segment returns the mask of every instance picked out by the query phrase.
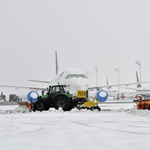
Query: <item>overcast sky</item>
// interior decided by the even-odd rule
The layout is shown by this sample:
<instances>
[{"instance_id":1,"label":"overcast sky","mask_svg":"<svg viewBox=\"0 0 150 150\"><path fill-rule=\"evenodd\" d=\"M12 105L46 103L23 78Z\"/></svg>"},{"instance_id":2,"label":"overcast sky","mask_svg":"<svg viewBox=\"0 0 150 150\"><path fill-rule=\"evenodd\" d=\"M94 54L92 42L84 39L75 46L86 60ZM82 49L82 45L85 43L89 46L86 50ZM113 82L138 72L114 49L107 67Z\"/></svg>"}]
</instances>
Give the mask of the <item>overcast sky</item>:
<instances>
[{"instance_id":1,"label":"overcast sky","mask_svg":"<svg viewBox=\"0 0 150 150\"><path fill-rule=\"evenodd\" d=\"M106 78L109 78L109 84L118 84L118 75L114 68L119 68L120 72L120 83L132 82L136 82L135 70L139 71L139 67L134 61L141 61L142 67L142 81L150 81L150 71L149 67L150 63L150 1L148 0L69 0L0 0L0 61L1 67L0 80L0 84L13 85L43 87L48 85L43 84L27 82L28 79L47 80L51 80L55 75L55 50L57 51L58 55L59 70L60 72L72 67L76 67L80 68L84 71L89 73L90 86L96 86L96 72L93 68L98 67L98 77L99 85L106 85ZM15 89L0 88L5 94L23 92Z\"/></svg>"}]
</instances>

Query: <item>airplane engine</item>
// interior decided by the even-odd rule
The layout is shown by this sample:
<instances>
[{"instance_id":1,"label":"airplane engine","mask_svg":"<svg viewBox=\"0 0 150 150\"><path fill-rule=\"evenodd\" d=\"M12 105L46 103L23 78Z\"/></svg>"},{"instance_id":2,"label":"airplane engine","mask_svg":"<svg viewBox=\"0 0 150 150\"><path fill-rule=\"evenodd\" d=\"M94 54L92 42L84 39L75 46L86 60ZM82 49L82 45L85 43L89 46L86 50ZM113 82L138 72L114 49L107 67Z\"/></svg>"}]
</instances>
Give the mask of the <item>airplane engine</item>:
<instances>
[{"instance_id":1,"label":"airplane engine","mask_svg":"<svg viewBox=\"0 0 150 150\"><path fill-rule=\"evenodd\" d=\"M30 103L31 103L31 99L33 103L37 101L37 97L39 97L39 95L36 91L32 91L28 93L27 98Z\"/></svg>"},{"instance_id":2,"label":"airplane engine","mask_svg":"<svg viewBox=\"0 0 150 150\"><path fill-rule=\"evenodd\" d=\"M108 94L105 90L101 90L99 91L98 91L96 95L97 99L101 102L105 102L108 98Z\"/></svg>"}]
</instances>

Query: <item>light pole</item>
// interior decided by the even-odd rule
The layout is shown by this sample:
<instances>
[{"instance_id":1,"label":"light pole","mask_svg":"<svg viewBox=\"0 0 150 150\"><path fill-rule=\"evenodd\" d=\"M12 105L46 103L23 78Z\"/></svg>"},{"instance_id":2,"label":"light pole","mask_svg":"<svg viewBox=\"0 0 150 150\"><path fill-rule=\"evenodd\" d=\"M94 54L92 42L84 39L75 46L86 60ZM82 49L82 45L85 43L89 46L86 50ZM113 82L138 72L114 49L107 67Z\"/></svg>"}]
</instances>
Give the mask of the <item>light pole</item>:
<instances>
[{"instance_id":1,"label":"light pole","mask_svg":"<svg viewBox=\"0 0 150 150\"><path fill-rule=\"evenodd\" d=\"M135 61L135 63L139 65L140 71L140 83L141 81L141 61L137 62L139 61Z\"/></svg>"},{"instance_id":2,"label":"light pole","mask_svg":"<svg viewBox=\"0 0 150 150\"><path fill-rule=\"evenodd\" d=\"M96 71L96 85L98 88L98 68L97 67L93 69Z\"/></svg>"},{"instance_id":3,"label":"light pole","mask_svg":"<svg viewBox=\"0 0 150 150\"><path fill-rule=\"evenodd\" d=\"M116 67L115 69L118 73L118 93L120 93L119 84L119 68L117 69Z\"/></svg>"}]
</instances>

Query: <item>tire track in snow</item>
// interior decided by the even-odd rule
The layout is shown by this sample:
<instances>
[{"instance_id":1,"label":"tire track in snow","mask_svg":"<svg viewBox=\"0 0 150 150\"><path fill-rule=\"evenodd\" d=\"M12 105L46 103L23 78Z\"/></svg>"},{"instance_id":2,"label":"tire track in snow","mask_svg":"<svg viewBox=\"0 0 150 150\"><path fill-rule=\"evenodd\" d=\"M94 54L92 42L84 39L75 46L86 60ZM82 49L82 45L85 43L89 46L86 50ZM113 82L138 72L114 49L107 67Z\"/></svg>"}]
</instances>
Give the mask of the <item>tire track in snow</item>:
<instances>
[{"instance_id":1,"label":"tire track in snow","mask_svg":"<svg viewBox=\"0 0 150 150\"><path fill-rule=\"evenodd\" d=\"M2 135L1 139L12 138L24 137L29 136L40 134L39 132L43 131L45 128L44 126L30 123L24 122L16 122L12 124L9 123L9 126L13 126L13 128L11 130L5 131L7 135L3 134L5 135ZM23 127L22 129L22 125L24 126L28 125L32 126L32 125L36 126L36 129L33 129L33 127L30 131L30 128ZM25 128L26 130L26 131L24 130ZM18 130L13 130L16 129Z\"/></svg>"},{"instance_id":2,"label":"tire track in snow","mask_svg":"<svg viewBox=\"0 0 150 150\"><path fill-rule=\"evenodd\" d=\"M121 124L117 122L111 121L103 121L103 122L101 121L96 123L92 123L87 121L72 121L73 123L84 126L87 127L85 126L89 127L87 126L99 129L114 131L126 133L131 134L143 135L150 136L150 133L145 133L137 131L139 130L135 131L129 131L125 129L127 128L126 126L130 126L131 128L131 125L134 129L135 127L134 125L126 124L121 123L124 127L121 128L124 128L125 130L121 129L117 129L116 126L116 124L120 125ZM111 127L112 127L113 124L115 124L115 128L111 128L110 129L110 125L109 127L104 127L104 125L108 124L106 123L112 124ZM144 128L146 131L148 130Z\"/></svg>"}]
</instances>

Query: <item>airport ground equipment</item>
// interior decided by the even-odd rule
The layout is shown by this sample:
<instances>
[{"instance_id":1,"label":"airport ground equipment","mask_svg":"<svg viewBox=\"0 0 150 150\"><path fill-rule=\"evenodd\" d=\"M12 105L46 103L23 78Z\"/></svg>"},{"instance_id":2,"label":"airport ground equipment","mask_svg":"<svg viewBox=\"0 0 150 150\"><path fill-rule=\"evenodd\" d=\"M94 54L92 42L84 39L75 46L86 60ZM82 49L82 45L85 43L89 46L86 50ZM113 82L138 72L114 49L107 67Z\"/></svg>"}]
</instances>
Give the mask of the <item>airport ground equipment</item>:
<instances>
[{"instance_id":1,"label":"airport ground equipment","mask_svg":"<svg viewBox=\"0 0 150 150\"><path fill-rule=\"evenodd\" d=\"M9 97L9 101L12 102L18 102L23 100L19 98L20 97L15 94L10 94Z\"/></svg>"},{"instance_id":2,"label":"airport ground equipment","mask_svg":"<svg viewBox=\"0 0 150 150\"><path fill-rule=\"evenodd\" d=\"M80 104L81 104L88 100L87 99L82 97L84 96L82 95L81 99L80 97L75 97L67 91L67 86L65 85L55 85L53 86L49 86L47 94L45 95L38 96L36 101L33 101L32 97L31 100L27 100L30 102L29 105L27 101L27 103L21 102L17 103L21 106L22 105L26 105L29 109L34 111L39 110L37 111L49 110L49 108L54 107L55 109L59 109L60 106L64 111L68 111ZM80 94L84 94L82 93L81 93ZM87 96L86 93L85 95Z\"/></svg>"},{"instance_id":3,"label":"airport ground equipment","mask_svg":"<svg viewBox=\"0 0 150 150\"><path fill-rule=\"evenodd\" d=\"M73 108L75 107L79 109L84 109L86 108L91 110L96 109L101 110L99 106L98 105L98 100L102 102L106 101L108 97L108 93L105 98L104 96L103 99L100 95L101 92L103 92L103 90L97 92L97 98L89 99L88 98L88 91L82 90L78 90L77 92L77 96L74 96L71 94L69 92L66 85L56 85L52 86L49 86L48 91L46 95L42 95L37 97L36 101L31 97L29 98L32 98L27 100L31 103L18 102L18 103L20 106L25 105L31 110L35 111L37 110L39 111L48 110L53 107L58 110L60 106L64 111L69 111ZM28 94L29 95L31 92ZM28 95L27 97L29 97Z\"/></svg>"},{"instance_id":4,"label":"airport ground equipment","mask_svg":"<svg viewBox=\"0 0 150 150\"><path fill-rule=\"evenodd\" d=\"M93 111L94 109L98 109L96 110L101 111L101 109L98 105L98 100L96 99L92 99L94 98L90 99L89 97L89 100L85 102L82 106L78 107L80 109L89 109Z\"/></svg>"},{"instance_id":5,"label":"airport ground equipment","mask_svg":"<svg viewBox=\"0 0 150 150\"><path fill-rule=\"evenodd\" d=\"M140 96L138 100L134 100L135 104L136 102L137 108L138 109L146 109L150 110L150 100L142 100L142 96L141 98Z\"/></svg>"},{"instance_id":6,"label":"airport ground equipment","mask_svg":"<svg viewBox=\"0 0 150 150\"><path fill-rule=\"evenodd\" d=\"M6 103L6 95L3 95L3 91L2 93L1 91L0 100L4 100Z\"/></svg>"},{"instance_id":7,"label":"airport ground equipment","mask_svg":"<svg viewBox=\"0 0 150 150\"><path fill-rule=\"evenodd\" d=\"M34 112L36 110L41 111L45 110L49 110L49 108L54 107L55 109L59 109L60 106L64 111L68 111L72 109L74 107L75 107L77 102L76 99L73 98L72 94L69 93L69 91L67 91L66 85L54 85L53 87L49 86L49 87L48 91L46 95L43 95L38 97L36 102L34 103L33 104L33 108Z\"/></svg>"},{"instance_id":8,"label":"airport ground equipment","mask_svg":"<svg viewBox=\"0 0 150 150\"><path fill-rule=\"evenodd\" d=\"M25 102L18 102L19 106L27 106L29 109L29 111L33 110L33 103Z\"/></svg>"}]
</instances>

